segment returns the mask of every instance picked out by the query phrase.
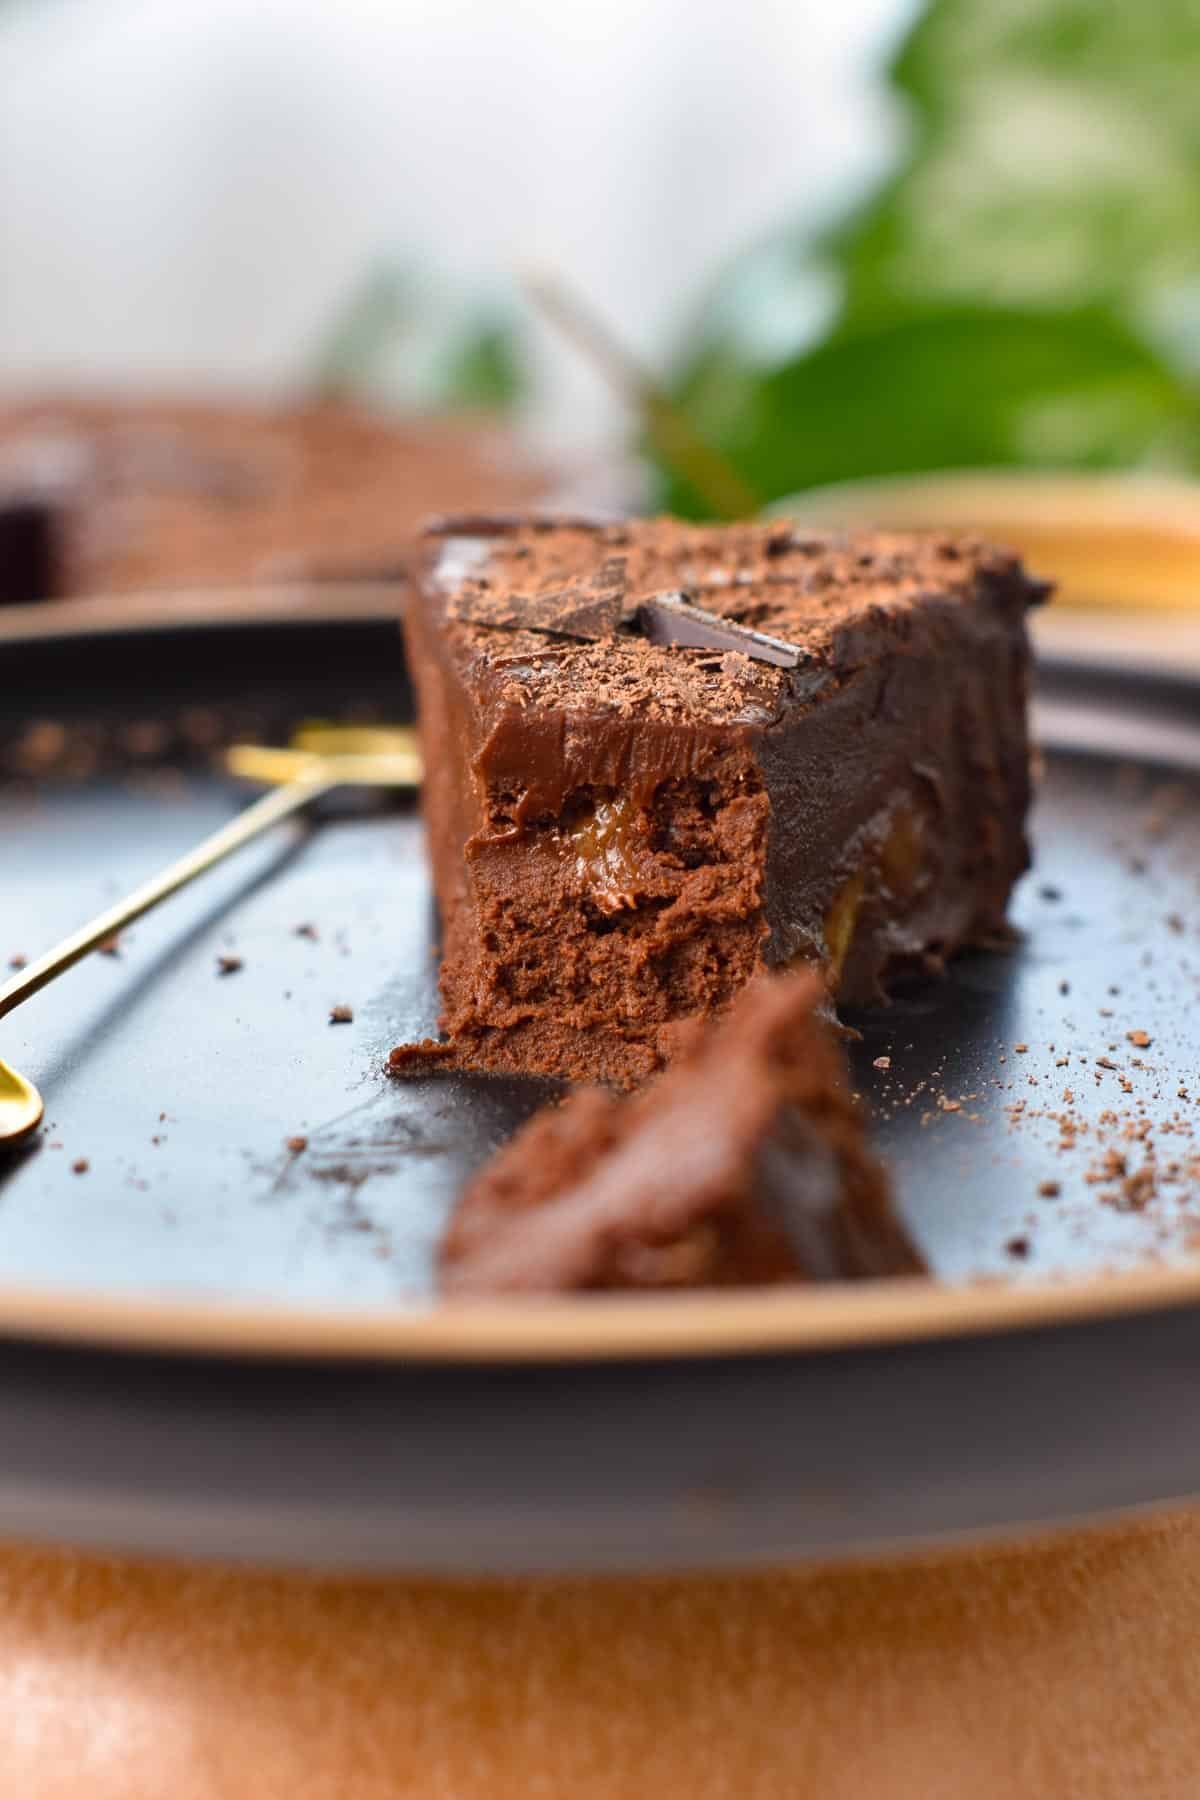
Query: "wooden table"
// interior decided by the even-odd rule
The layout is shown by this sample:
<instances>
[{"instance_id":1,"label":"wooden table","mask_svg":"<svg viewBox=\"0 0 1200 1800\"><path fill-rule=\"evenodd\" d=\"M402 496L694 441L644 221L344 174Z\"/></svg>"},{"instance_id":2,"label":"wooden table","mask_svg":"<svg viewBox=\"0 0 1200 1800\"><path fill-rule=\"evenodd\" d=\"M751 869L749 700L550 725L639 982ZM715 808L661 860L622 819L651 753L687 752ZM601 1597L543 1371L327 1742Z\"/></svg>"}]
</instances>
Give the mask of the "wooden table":
<instances>
[{"instance_id":1,"label":"wooden table","mask_svg":"<svg viewBox=\"0 0 1200 1800\"><path fill-rule=\"evenodd\" d=\"M1095 1532L895 1564L722 1578L472 1585L281 1577L11 1549L0 1560L0 1795L47 1800L553 1800L772 1800L813 1795L825 1800L1168 1800L1195 1795L1200 1764L1200 1515L1176 1514Z\"/></svg>"}]
</instances>

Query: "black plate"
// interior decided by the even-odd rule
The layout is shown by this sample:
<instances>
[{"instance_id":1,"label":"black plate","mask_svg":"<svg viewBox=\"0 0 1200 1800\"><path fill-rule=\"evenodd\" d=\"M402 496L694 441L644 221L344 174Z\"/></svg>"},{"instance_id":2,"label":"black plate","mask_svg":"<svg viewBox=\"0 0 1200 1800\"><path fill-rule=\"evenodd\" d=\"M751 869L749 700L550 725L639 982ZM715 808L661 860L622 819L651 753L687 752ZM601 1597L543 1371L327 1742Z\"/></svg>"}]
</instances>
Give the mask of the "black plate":
<instances>
[{"instance_id":1,"label":"black plate","mask_svg":"<svg viewBox=\"0 0 1200 1800\"><path fill-rule=\"evenodd\" d=\"M94 957L4 1023L3 1054L42 1086L49 1121L39 1148L0 1165L0 1302L13 1338L0 1351L0 1528L220 1552L437 1567L648 1565L828 1551L1157 1499L1200 1487L1200 1456L1183 1430L1200 1337L1189 1245L1200 1226L1191 1126L1200 1089L1200 1031L1194 1026L1200 916L1200 700L1194 686L1056 666L1045 671L1039 712L1050 747L1036 825L1039 868L1018 894L1016 950L963 957L945 982L907 993L887 1012L861 1018L854 1063L909 1223L952 1293L819 1295L526 1308L503 1319L427 1312L431 1250L456 1185L544 1097L547 1084L453 1080L394 1084L379 1073L388 1046L434 1024L433 929L418 819L411 805L350 800L250 851L132 930L117 957ZM0 710L1 956L34 952L228 816L245 796L194 754L214 718L268 736L309 715L401 716L409 704L395 631L383 624L173 630L11 646ZM29 732L39 718L87 738L88 778L12 778L55 734ZM84 1350L53 1338L125 1340L126 1349ZM1121 1289L1100 1279L1111 1268L1147 1272ZM1136 1179L1152 1145L1156 1191Z\"/></svg>"}]
</instances>

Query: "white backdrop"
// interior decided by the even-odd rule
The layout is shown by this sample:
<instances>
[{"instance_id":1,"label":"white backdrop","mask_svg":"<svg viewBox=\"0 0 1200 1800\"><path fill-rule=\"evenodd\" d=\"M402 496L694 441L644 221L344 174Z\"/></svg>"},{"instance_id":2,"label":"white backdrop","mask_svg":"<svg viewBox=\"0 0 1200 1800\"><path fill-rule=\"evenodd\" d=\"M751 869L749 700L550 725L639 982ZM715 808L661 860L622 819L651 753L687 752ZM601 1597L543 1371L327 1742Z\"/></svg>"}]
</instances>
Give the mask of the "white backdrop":
<instances>
[{"instance_id":1,"label":"white backdrop","mask_svg":"<svg viewBox=\"0 0 1200 1800\"><path fill-rule=\"evenodd\" d=\"M907 0L345 0L309 5L272 0L12 0L0 13L0 384L72 379L277 384L299 372L338 303L379 254L423 255L463 285L535 260L565 271L645 356L656 357L727 255L783 220L820 216L874 176L900 127L873 84L879 61L909 11ZM592 375L540 334L545 422L568 437L590 436L612 412Z\"/></svg>"}]
</instances>

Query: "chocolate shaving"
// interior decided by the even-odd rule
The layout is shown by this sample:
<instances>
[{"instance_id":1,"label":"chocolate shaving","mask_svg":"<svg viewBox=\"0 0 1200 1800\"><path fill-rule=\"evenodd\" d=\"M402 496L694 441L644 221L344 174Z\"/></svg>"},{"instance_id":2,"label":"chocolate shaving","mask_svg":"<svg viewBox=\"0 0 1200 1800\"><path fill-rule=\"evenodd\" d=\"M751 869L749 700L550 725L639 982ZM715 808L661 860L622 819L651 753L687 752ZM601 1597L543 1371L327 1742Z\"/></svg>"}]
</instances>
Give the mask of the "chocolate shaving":
<instances>
[{"instance_id":1,"label":"chocolate shaving","mask_svg":"<svg viewBox=\"0 0 1200 1800\"><path fill-rule=\"evenodd\" d=\"M834 547L844 541L844 534L798 530L790 526L785 526L771 532L765 541L764 547L767 557L778 557L794 552L809 555L817 555Z\"/></svg>"},{"instance_id":2,"label":"chocolate shaving","mask_svg":"<svg viewBox=\"0 0 1200 1800\"><path fill-rule=\"evenodd\" d=\"M622 619L625 593L625 560L610 557L593 576L557 589L530 595L494 592L484 587L466 588L453 595L447 603L447 618L494 629L529 630L591 642L615 636Z\"/></svg>"},{"instance_id":3,"label":"chocolate shaving","mask_svg":"<svg viewBox=\"0 0 1200 1800\"><path fill-rule=\"evenodd\" d=\"M546 532L563 529L597 532L605 531L622 522L620 515L615 513L557 513L546 511L535 513L484 512L437 515L427 518L422 527L422 535L427 538L449 537L484 538L511 536L523 530Z\"/></svg>"},{"instance_id":4,"label":"chocolate shaving","mask_svg":"<svg viewBox=\"0 0 1200 1800\"><path fill-rule=\"evenodd\" d=\"M497 537L515 534L525 522L521 515L514 513L462 513L445 515L440 514L427 518L422 527L422 536L427 537Z\"/></svg>"},{"instance_id":5,"label":"chocolate shaving","mask_svg":"<svg viewBox=\"0 0 1200 1800\"><path fill-rule=\"evenodd\" d=\"M715 651L737 651L751 658L777 667L795 669L806 659L804 652L795 645L697 607L685 592L669 592L646 597L639 603L636 615L638 626L647 640L660 645L689 647Z\"/></svg>"}]
</instances>

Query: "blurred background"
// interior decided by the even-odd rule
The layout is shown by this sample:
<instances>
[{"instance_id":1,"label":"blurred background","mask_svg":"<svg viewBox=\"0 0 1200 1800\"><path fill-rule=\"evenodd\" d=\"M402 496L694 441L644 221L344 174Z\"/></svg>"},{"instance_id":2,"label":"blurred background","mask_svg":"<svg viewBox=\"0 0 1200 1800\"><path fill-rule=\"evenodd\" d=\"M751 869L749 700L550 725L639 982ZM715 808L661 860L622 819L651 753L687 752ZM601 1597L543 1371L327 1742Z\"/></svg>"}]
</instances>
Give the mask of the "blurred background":
<instances>
[{"instance_id":1,"label":"blurred background","mask_svg":"<svg viewBox=\"0 0 1200 1800\"><path fill-rule=\"evenodd\" d=\"M828 485L949 470L1130 472L1159 484L1200 466L1200 13L1198 0L651 0L308 0L0 0L0 422L7 486L62 496L86 474L108 494L108 524L70 537L74 584L288 572L291 530L307 571L387 565L388 534L348 519L346 494L376 469L371 516L410 483L421 506L520 496L549 472L613 487L701 516L718 504L710 486L654 432L606 357L584 352L531 307L520 276L545 270L642 365L761 503ZM345 409L471 420L471 431L406 439L408 461L355 434ZM223 561L183 527L207 507L218 534L237 505L246 551ZM269 427L246 409L334 408L338 429ZM929 500L912 488L867 491L873 516L919 514ZM149 418L78 413L71 405L92 394L152 404ZM238 409L238 421L188 418L161 403L187 397ZM296 491L269 530L243 531L256 504L279 506L290 481ZM317 545L308 519L317 488L338 490ZM940 487L939 517L991 503ZM160 550L137 561L131 541L161 528Z\"/></svg>"}]
</instances>

